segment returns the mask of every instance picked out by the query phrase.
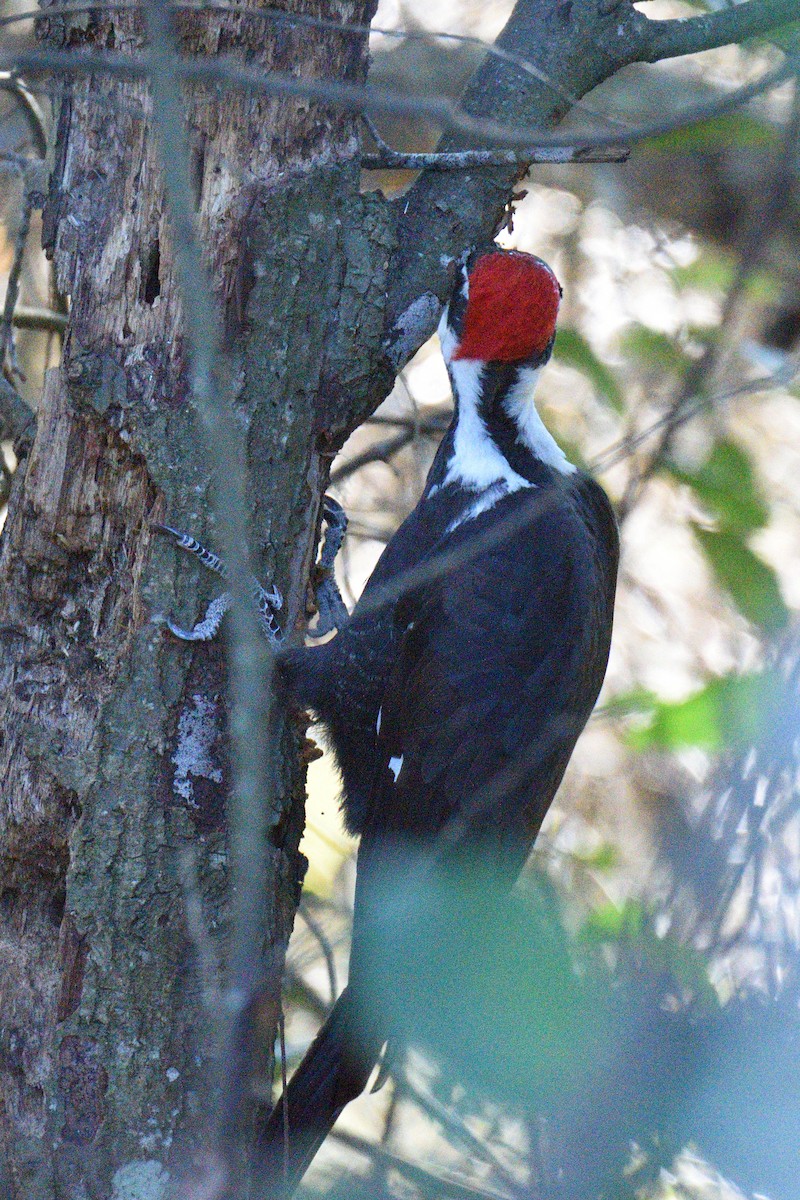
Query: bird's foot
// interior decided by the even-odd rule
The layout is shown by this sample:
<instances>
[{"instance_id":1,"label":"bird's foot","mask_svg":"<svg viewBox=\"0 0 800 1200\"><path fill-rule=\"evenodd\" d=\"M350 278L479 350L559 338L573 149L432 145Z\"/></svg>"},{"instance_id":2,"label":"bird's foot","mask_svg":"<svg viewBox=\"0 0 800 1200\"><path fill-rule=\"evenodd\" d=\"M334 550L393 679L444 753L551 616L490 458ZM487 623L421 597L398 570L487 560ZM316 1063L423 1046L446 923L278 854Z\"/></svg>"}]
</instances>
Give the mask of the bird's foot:
<instances>
[{"instance_id":1,"label":"bird's foot","mask_svg":"<svg viewBox=\"0 0 800 1200\"><path fill-rule=\"evenodd\" d=\"M166 625L177 638L186 641L211 641L216 636L224 616L234 602L231 592L224 592L210 603L203 618L190 629L185 629L176 623L168 616L159 615L153 619ZM251 576L252 596L264 634L271 644L276 645L282 641L282 632L275 613L283 606L283 598L277 586L267 589ZM224 579L228 579L229 573L223 561L194 538L170 526L154 523L152 527L157 531L172 537L181 548L197 557L205 567Z\"/></svg>"},{"instance_id":2,"label":"bird's foot","mask_svg":"<svg viewBox=\"0 0 800 1200\"><path fill-rule=\"evenodd\" d=\"M323 502L323 518L326 526L319 559L314 572L315 594L318 618L315 628L309 631L309 636L316 639L324 637L334 629L341 629L348 619L349 615L336 582L334 572L335 558L342 544L347 528L347 517L341 505L327 494Z\"/></svg>"}]
</instances>

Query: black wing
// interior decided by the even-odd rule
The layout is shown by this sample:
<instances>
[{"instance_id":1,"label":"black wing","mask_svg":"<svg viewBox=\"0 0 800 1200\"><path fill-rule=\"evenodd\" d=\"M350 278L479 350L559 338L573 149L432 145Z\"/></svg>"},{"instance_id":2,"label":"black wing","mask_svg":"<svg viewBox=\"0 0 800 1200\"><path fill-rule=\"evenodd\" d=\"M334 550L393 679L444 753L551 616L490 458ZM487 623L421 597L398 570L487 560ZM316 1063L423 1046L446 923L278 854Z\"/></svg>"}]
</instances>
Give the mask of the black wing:
<instances>
[{"instance_id":1,"label":"black wing","mask_svg":"<svg viewBox=\"0 0 800 1200\"><path fill-rule=\"evenodd\" d=\"M577 488L518 492L448 536L452 567L421 584L398 605L400 648L381 709L377 764L359 856L353 955L358 956L359 927L379 918L391 874L411 854L418 869L420 854L445 861L471 855L509 887L522 866L597 697L607 662L616 572L616 532L605 495L587 480ZM478 555L463 556L468 543L484 545ZM491 541L483 535L494 528L499 536Z\"/></svg>"}]
</instances>

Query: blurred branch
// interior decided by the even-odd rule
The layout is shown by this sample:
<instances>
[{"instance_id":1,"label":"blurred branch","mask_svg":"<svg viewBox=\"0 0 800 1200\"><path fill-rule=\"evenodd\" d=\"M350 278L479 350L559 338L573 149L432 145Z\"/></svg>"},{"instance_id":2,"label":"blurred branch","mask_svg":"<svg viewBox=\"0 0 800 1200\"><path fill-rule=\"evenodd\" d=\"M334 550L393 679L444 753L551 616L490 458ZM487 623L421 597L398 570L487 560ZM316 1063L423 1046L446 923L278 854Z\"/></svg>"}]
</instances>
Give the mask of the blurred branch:
<instances>
[{"instance_id":1,"label":"blurred branch","mask_svg":"<svg viewBox=\"0 0 800 1200\"><path fill-rule=\"evenodd\" d=\"M249 1071L251 1014L268 981L263 952L267 870L267 824L274 770L270 720L271 656L260 632L250 596L243 461L240 433L233 419L229 393L220 380L218 316L194 227L189 150L185 129L185 113L167 6L159 0L149 0L146 10L150 47L147 64L153 96L153 120L160 144L163 174L172 222L174 261L181 293L190 358L192 391L205 437L209 469L215 480L215 499L220 532L234 598L228 645L233 783L228 801L231 928L224 1007L228 1025L224 1048L217 1065L220 1103L218 1136L228 1148L239 1139L241 1113Z\"/></svg>"},{"instance_id":2,"label":"blurred branch","mask_svg":"<svg viewBox=\"0 0 800 1200\"><path fill-rule=\"evenodd\" d=\"M14 241L14 253L8 277L3 311L0 317L0 370L5 370L7 357L9 372L24 378L16 362L15 344L13 338L13 317L19 294L19 288L34 202L34 195L25 172L23 176L25 182L22 207Z\"/></svg>"},{"instance_id":3,"label":"blurred branch","mask_svg":"<svg viewBox=\"0 0 800 1200\"><path fill-rule=\"evenodd\" d=\"M606 147L619 149L621 143L639 142L679 130L734 111L755 97L780 85L795 73L795 64L786 62L727 95L667 118L610 134L576 130L564 135L542 128L520 126L471 115L448 98L410 97L406 93L337 81L308 78L246 66L232 56L220 55L211 60L176 60L175 72L183 81L208 84L277 96L303 97L358 112L380 112L427 117L439 123L443 129L500 146L515 147L529 152L531 147L594 150ZM104 74L119 78L133 79L145 76L149 68L141 57L119 53L96 51L31 50L0 54L0 66L29 73Z\"/></svg>"},{"instance_id":4,"label":"blurred branch","mask_svg":"<svg viewBox=\"0 0 800 1200\"><path fill-rule=\"evenodd\" d=\"M331 1007L307 981L300 972L293 968L291 964L287 964L284 973L284 989L295 992L299 997L305 1007L322 1022L330 1015Z\"/></svg>"},{"instance_id":5,"label":"blurred branch","mask_svg":"<svg viewBox=\"0 0 800 1200\"><path fill-rule=\"evenodd\" d=\"M337 975L332 947L321 925L309 911L308 900L302 899L297 911L320 947L326 966L330 996L330 1007L335 1001L338 994Z\"/></svg>"},{"instance_id":6,"label":"blurred branch","mask_svg":"<svg viewBox=\"0 0 800 1200\"><path fill-rule=\"evenodd\" d=\"M424 1168L388 1151L383 1146L335 1127L331 1135L334 1140L385 1166L394 1168L407 1180L421 1188L424 1194L452 1196L457 1200L511 1200L508 1194L473 1185L446 1175Z\"/></svg>"},{"instance_id":7,"label":"blurred branch","mask_svg":"<svg viewBox=\"0 0 800 1200\"><path fill-rule=\"evenodd\" d=\"M34 437L36 426L36 416L34 412L4 377L0 374L0 440L10 440L18 457L29 449Z\"/></svg>"},{"instance_id":8,"label":"blurred branch","mask_svg":"<svg viewBox=\"0 0 800 1200\"><path fill-rule=\"evenodd\" d=\"M701 355L687 370L683 384L665 416L661 436L647 463L639 473L632 476L619 508L620 520L625 518L645 485L665 462L672 448L676 431L685 421L684 413L690 408L693 413L697 411L694 401L705 398L709 407L714 401L706 396L707 385L730 348L730 331L752 278L761 267L768 249L768 245L785 219L792 196L792 187L800 139L800 82L795 79L792 106L773 168L762 189L763 203L750 214L747 229L740 248L736 272L725 299L719 325L712 340L707 342Z\"/></svg>"},{"instance_id":9,"label":"blurred branch","mask_svg":"<svg viewBox=\"0 0 800 1200\"><path fill-rule=\"evenodd\" d=\"M753 379L735 387L722 389L711 395L693 395L681 409L680 413L672 414L671 410L637 433L628 435L613 444L589 462L590 469L595 472L606 470L629 457L643 444L670 423L676 429L704 409L716 407L731 400L768 391L778 386L788 387L795 381L800 373L800 353L787 357L780 368L770 374Z\"/></svg>"},{"instance_id":10,"label":"blurred branch","mask_svg":"<svg viewBox=\"0 0 800 1200\"><path fill-rule=\"evenodd\" d=\"M465 1146L468 1152L489 1165L508 1189L512 1197L529 1197L528 1191L521 1188L517 1181L497 1158L487 1144L473 1133L456 1111L444 1105L431 1094L422 1092L411 1084L406 1076L402 1081L403 1091L421 1108L458 1142Z\"/></svg>"},{"instance_id":11,"label":"blurred branch","mask_svg":"<svg viewBox=\"0 0 800 1200\"><path fill-rule=\"evenodd\" d=\"M330 484L340 483L368 464L379 461L384 462L406 446L412 443L415 439L416 432L413 426L402 430L391 437L376 443L332 470L330 476Z\"/></svg>"},{"instance_id":12,"label":"blurred branch","mask_svg":"<svg viewBox=\"0 0 800 1200\"><path fill-rule=\"evenodd\" d=\"M32 132L37 151L42 159L46 156L48 139L46 118L38 100L24 81L11 69L10 71L0 71L0 88L8 91L15 95L26 116Z\"/></svg>"}]
</instances>

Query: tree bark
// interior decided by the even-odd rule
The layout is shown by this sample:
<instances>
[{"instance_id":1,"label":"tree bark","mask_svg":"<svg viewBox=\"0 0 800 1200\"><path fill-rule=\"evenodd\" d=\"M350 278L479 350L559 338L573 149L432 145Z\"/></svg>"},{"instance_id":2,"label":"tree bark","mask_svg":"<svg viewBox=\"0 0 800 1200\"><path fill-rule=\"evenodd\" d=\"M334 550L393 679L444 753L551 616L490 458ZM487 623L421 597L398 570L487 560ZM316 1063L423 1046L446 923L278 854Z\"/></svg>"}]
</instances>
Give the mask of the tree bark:
<instances>
[{"instance_id":1,"label":"tree bark","mask_svg":"<svg viewBox=\"0 0 800 1200\"><path fill-rule=\"evenodd\" d=\"M161 1195L171 1168L182 1169L214 1109L213 1038L202 1005L201 955L224 958L226 857L223 663L217 648L186 649L150 622L151 613L171 610L190 622L212 583L181 554L152 538L150 522L167 517L213 542L212 472L203 460L187 378L181 309L146 85L96 77L64 82L59 99L56 160L44 222L61 289L73 302L62 367L48 376L30 457L19 473L3 538L1 607L3 744L0 1088L5 1195L29 1199ZM301 621L327 458L318 412L319 358L332 312L379 329L388 241L359 194L358 139L352 118L305 103L195 88L187 99L199 229L227 335L225 376L235 381L235 408L246 438L249 514L264 577L277 579L288 596L289 622ZM241 47L263 65L359 81L366 70L365 41L243 14L180 19L182 50L206 54ZM285 760L272 813L262 937L276 986L300 887L303 777L296 750L300 729L283 726ZM48 16L42 33L50 43L142 52L141 17L100 12L89 18ZM336 2L295 7L335 20L369 23L371 4ZM180 882L180 853L188 848L196 866L199 896L187 896ZM206 935L191 926L186 905L200 898ZM274 1035L275 1005L266 1005L265 1042Z\"/></svg>"}]
</instances>

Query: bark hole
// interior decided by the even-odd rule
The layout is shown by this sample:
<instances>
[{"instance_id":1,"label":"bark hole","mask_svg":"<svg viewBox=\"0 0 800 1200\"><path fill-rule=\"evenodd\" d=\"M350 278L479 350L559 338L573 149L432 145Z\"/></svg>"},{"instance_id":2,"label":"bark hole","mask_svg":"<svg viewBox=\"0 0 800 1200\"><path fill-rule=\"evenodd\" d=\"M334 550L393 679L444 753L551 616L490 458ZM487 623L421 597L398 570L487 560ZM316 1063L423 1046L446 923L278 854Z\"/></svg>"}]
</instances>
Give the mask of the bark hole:
<instances>
[{"instance_id":1,"label":"bark hole","mask_svg":"<svg viewBox=\"0 0 800 1200\"><path fill-rule=\"evenodd\" d=\"M160 244L157 236L149 248L145 260L142 275L142 285L141 298L145 304L152 306L155 300L160 294Z\"/></svg>"}]
</instances>

